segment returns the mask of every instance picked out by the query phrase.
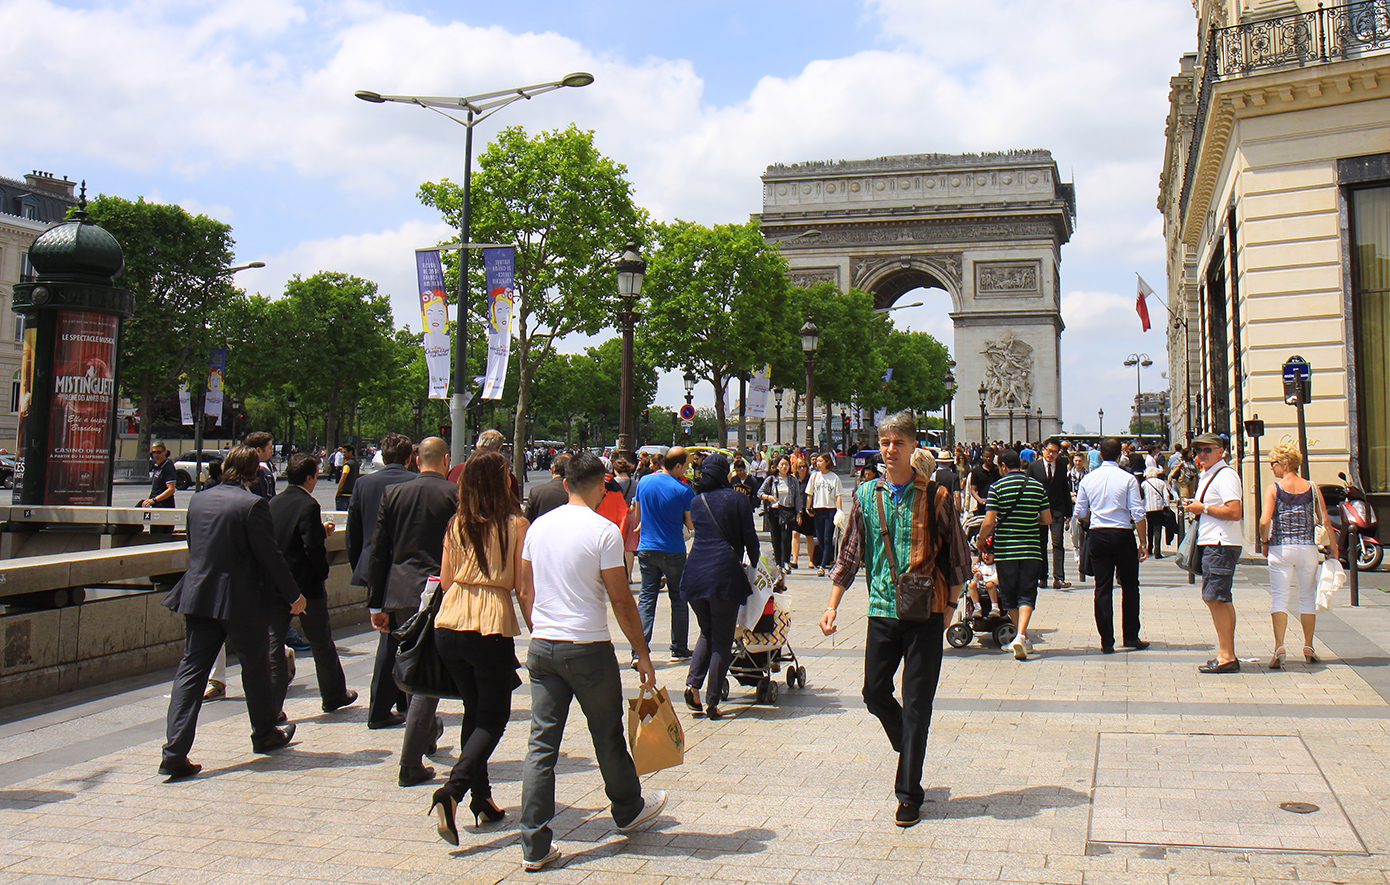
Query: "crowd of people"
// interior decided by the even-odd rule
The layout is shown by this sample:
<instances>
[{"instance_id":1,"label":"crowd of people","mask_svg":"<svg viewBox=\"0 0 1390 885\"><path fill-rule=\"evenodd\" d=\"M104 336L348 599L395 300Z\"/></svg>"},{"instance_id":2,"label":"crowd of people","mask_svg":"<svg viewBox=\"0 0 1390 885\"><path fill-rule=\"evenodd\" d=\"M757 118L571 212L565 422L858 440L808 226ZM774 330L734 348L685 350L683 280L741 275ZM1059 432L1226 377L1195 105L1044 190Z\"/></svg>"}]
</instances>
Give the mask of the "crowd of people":
<instances>
[{"instance_id":1,"label":"crowd of people","mask_svg":"<svg viewBox=\"0 0 1390 885\"><path fill-rule=\"evenodd\" d=\"M550 458L551 477L523 494L495 429L484 432L466 463L453 465L445 440L388 434L379 442L380 469L361 475L351 446L340 449L335 499L348 516L346 545L354 584L365 587L370 624L380 633L365 717L368 730L403 728L397 782L405 788L436 779L427 761L444 733L436 698L408 694L394 679L400 625L432 601L437 654L464 702L459 758L429 803L440 838L458 845L458 807L466 799L476 827L506 818L492 797L487 765L511 717L511 693L522 684L515 637L529 632L524 665L531 695L530 739L523 769L520 821L523 864L532 871L553 864L556 770L571 701L580 702L617 828L625 833L648 825L664 807L665 793L643 790L624 736L621 668L608 624L611 614L631 649L628 662L644 686L656 684L651 645L660 599L668 599L671 663L688 661L682 697L690 712L717 721L740 608L751 595L747 564L796 570L804 537L810 565L831 580L821 631L834 634L840 603L861 569L865 575L868 609L863 697L897 754L895 823L910 827L920 819L922 768L947 627L977 613L1012 620L1016 632L1008 651L1020 661L1035 654L1029 631L1045 588L1068 593L1064 548L1075 546L1082 574L1094 579L1094 612L1102 653L1141 649L1139 562L1195 531L1194 564L1215 629L1217 655L1198 669L1203 673L1237 673L1233 576L1243 541L1241 484L1220 436L1205 434L1169 453L1108 439L1089 449L1062 440L933 450L920 447L912 414L888 416L877 428L878 452L847 482L831 453L703 452L674 447L630 461L582 450ZM189 756L218 655L229 642L241 664L254 751L267 754L290 744L296 731L282 708L292 673L290 623L297 616L313 654L322 708L329 713L354 705L328 627L326 538L335 531L312 495L323 465L313 454L291 454L280 493L266 463L274 449L269 434L256 433L227 453L219 482L188 502L189 568L164 602L185 619L187 640L171 694L161 773L175 781L200 772ZM1328 521L1316 490L1298 476L1299 451L1282 444L1269 456L1275 479L1266 491L1259 531L1273 583L1274 669L1284 666L1288 614L1300 617L1306 660L1315 661L1313 591L1317 529ZM174 506L165 448L154 445L149 506ZM1112 596L1117 580L1121 589L1121 631L1115 634ZM758 519L772 544L764 558Z\"/></svg>"}]
</instances>

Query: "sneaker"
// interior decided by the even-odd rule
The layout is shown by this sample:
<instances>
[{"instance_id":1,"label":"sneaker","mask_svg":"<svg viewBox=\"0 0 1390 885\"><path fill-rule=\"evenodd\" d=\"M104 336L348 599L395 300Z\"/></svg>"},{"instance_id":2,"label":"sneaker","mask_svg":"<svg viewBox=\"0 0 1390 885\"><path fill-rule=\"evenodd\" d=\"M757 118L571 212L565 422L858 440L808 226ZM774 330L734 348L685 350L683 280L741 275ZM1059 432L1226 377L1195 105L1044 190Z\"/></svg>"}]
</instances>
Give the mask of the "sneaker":
<instances>
[{"instance_id":1,"label":"sneaker","mask_svg":"<svg viewBox=\"0 0 1390 885\"><path fill-rule=\"evenodd\" d=\"M1005 616L1001 608L995 607L990 612L989 617L994 618L1001 618Z\"/></svg>"},{"instance_id":2,"label":"sneaker","mask_svg":"<svg viewBox=\"0 0 1390 885\"><path fill-rule=\"evenodd\" d=\"M1023 643L1026 654L1032 655L1034 651L1033 646L1030 639L1028 639L1025 634L1023 638Z\"/></svg>"},{"instance_id":3,"label":"sneaker","mask_svg":"<svg viewBox=\"0 0 1390 885\"><path fill-rule=\"evenodd\" d=\"M689 648L677 651L672 651L670 654L670 658L672 662L687 660L689 660L693 657L693 653Z\"/></svg>"},{"instance_id":4,"label":"sneaker","mask_svg":"<svg viewBox=\"0 0 1390 885\"><path fill-rule=\"evenodd\" d=\"M643 828L653 820L663 809L667 799L666 791L656 790L644 798L644 806L641 812L629 823L618 827L619 832L627 833Z\"/></svg>"},{"instance_id":5,"label":"sneaker","mask_svg":"<svg viewBox=\"0 0 1390 885\"><path fill-rule=\"evenodd\" d=\"M1028 652L1025 645L1025 641L1023 635L1017 635L1009 646L1016 660L1022 661L1026 660Z\"/></svg>"},{"instance_id":6,"label":"sneaker","mask_svg":"<svg viewBox=\"0 0 1390 885\"><path fill-rule=\"evenodd\" d=\"M286 636L285 643L286 647L292 649L300 651L310 651L312 648L309 641L292 628Z\"/></svg>"},{"instance_id":7,"label":"sneaker","mask_svg":"<svg viewBox=\"0 0 1390 885\"><path fill-rule=\"evenodd\" d=\"M539 871L557 860L561 857L561 853L558 848L552 847L549 853L540 859L534 860L524 860L524 867L526 871L533 872Z\"/></svg>"},{"instance_id":8,"label":"sneaker","mask_svg":"<svg viewBox=\"0 0 1390 885\"><path fill-rule=\"evenodd\" d=\"M224 682L210 679L205 690L204 701L212 701L226 699L226 687Z\"/></svg>"}]
</instances>

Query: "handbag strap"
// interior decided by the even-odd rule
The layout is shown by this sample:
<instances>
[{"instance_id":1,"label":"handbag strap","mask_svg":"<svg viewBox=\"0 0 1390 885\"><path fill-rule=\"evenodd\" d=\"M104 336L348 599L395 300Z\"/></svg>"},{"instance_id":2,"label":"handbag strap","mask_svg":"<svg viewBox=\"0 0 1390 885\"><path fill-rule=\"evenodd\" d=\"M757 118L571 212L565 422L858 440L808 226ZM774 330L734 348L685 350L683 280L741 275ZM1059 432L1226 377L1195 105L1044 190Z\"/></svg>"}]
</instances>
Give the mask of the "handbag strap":
<instances>
[{"instance_id":1,"label":"handbag strap","mask_svg":"<svg viewBox=\"0 0 1390 885\"><path fill-rule=\"evenodd\" d=\"M885 548L893 584L897 585L900 575L897 565L895 551L883 502L884 480L880 479L875 486L877 507L880 521L880 536ZM928 480L925 494L928 496L928 533L934 538L936 533L935 494L937 485L933 480Z\"/></svg>"},{"instance_id":2,"label":"handbag strap","mask_svg":"<svg viewBox=\"0 0 1390 885\"><path fill-rule=\"evenodd\" d=\"M1211 475L1196 496L1195 500L1201 502L1210 486L1216 477L1223 469L1229 469L1229 466L1223 461L1222 466ZM1203 514L1198 514L1193 521L1193 525L1194 531Z\"/></svg>"},{"instance_id":3,"label":"handbag strap","mask_svg":"<svg viewBox=\"0 0 1390 885\"><path fill-rule=\"evenodd\" d=\"M708 500L703 493L699 498L715 526L717 532L721 538L735 556L741 559L738 554L738 550L732 545L708 503Z\"/></svg>"}]
</instances>

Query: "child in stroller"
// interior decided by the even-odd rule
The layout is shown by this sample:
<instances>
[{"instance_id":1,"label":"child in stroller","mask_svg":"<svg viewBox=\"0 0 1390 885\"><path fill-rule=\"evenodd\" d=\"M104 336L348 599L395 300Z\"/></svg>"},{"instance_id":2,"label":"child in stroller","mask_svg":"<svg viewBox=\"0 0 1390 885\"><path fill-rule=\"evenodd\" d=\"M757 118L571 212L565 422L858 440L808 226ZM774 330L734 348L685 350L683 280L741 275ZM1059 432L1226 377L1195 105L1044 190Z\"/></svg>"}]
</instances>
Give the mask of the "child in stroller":
<instances>
[{"instance_id":1,"label":"child in stroller","mask_svg":"<svg viewBox=\"0 0 1390 885\"><path fill-rule=\"evenodd\" d=\"M980 588L984 587L990 602L987 616L991 618L1004 617L999 605L998 586L998 575L994 563L994 557L991 538L979 547L979 561L974 565L972 578L968 585L968 595L971 606L969 616L985 613L986 609L982 608Z\"/></svg>"},{"instance_id":2,"label":"child in stroller","mask_svg":"<svg viewBox=\"0 0 1390 885\"><path fill-rule=\"evenodd\" d=\"M947 643L954 648L963 648L970 644L976 633L991 635L995 643L1003 647L1013 640L1017 630L999 605L997 571L993 561L992 538L978 545L979 558L974 568L972 578L962 589L960 603L946 633ZM987 609L983 604L980 590L982 584L991 604Z\"/></svg>"}]
</instances>

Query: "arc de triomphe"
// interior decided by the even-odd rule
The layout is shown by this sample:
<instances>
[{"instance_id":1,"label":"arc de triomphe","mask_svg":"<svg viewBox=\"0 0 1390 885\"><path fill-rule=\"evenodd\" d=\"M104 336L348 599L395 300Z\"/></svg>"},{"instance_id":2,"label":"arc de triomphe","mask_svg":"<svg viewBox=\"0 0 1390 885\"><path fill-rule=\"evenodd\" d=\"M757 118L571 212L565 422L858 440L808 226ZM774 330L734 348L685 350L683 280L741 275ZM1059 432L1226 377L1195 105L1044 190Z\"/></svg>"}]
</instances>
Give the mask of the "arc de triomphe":
<instances>
[{"instance_id":1,"label":"arc de triomphe","mask_svg":"<svg viewBox=\"0 0 1390 885\"><path fill-rule=\"evenodd\" d=\"M779 242L794 281L803 286L827 280L845 291L855 287L872 295L877 308L887 308L908 291L920 287L944 289L951 296L957 390L954 406L957 440L980 440L978 388L985 384L990 437L1005 437L1010 394L1015 406L1015 437L1024 436L1024 409L1035 420L1042 409L1042 436L1060 432L1060 251L1073 232L1076 205L1073 184L1061 182L1049 150L958 155L904 155L857 161L819 162L769 166L763 177L763 211L757 218L768 241Z\"/></svg>"}]
</instances>

